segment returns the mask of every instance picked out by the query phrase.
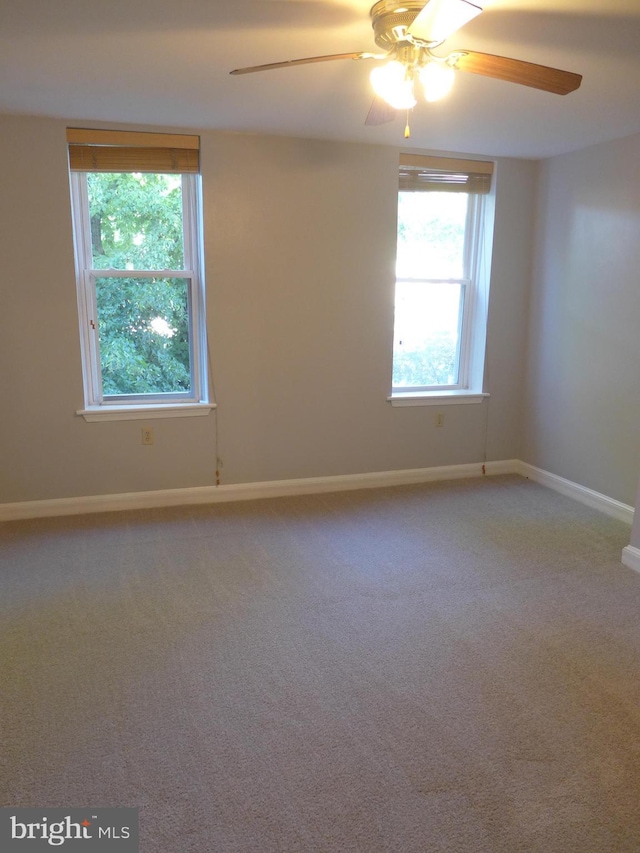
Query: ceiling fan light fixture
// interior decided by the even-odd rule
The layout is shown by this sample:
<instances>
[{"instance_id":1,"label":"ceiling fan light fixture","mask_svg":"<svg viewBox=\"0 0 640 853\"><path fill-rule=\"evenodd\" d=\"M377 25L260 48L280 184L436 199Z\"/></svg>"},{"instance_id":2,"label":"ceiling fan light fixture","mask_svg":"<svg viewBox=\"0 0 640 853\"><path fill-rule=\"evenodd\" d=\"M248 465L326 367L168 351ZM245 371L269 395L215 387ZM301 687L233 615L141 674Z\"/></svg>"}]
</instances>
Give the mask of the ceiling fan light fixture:
<instances>
[{"instance_id":1,"label":"ceiling fan light fixture","mask_svg":"<svg viewBox=\"0 0 640 853\"><path fill-rule=\"evenodd\" d=\"M423 87L425 99L429 102L434 102L439 100L446 96L451 91L455 77L455 72L453 68L447 64L435 61L430 61L420 69L419 75L420 81Z\"/></svg>"},{"instance_id":2,"label":"ceiling fan light fixture","mask_svg":"<svg viewBox=\"0 0 640 853\"><path fill-rule=\"evenodd\" d=\"M413 76L409 68L396 60L392 60L384 65L378 66L371 71L370 80L374 92L387 103L395 109L412 109L416 104L413 88Z\"/></svg>"},{"instance_id":3,"label":"ceiling fan light fixture","mask_svg":"<svg viewBox=\"0 0 640 853\"><path fill-rule=\"evenodd\" d=\"M559 95L566 95L580 87L582 75L511 58L469 50L459 50L440 57L433 53L434 49L483 11L476 3L483 0L376 0L370 10L375 43L384 53L357 52L314 56L234 69L230 74L237 75L340 60L385 60L386 64L373 70L369 78L376 94L365 124L378 126L392 121L399 110L411 110L416 106L415 83L420 80L427 101L438 101L451 90L455 72L466 72L521 85ZM404 135L410 135L408 126Z\"/></svg>"}]
</instances>

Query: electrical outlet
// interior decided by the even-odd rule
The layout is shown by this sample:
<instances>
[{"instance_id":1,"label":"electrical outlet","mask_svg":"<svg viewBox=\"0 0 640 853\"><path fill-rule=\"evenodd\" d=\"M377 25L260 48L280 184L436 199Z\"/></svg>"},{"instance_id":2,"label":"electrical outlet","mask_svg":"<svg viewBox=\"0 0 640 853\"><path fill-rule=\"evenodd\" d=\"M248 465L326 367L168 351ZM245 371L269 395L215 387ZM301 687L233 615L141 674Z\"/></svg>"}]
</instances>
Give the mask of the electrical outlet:
<instances>
[{"instance_id":1,"label":"electrical outlet","mask_svg":"<svg viewBox=\"0 0 640 853\"><path fill-rule=\"evenodd\" d=\"M438 427L443 427L444 425L444 413L440 412L438 412L435 416L435 426Z\"/></svg>"},{"instance_id":2,"label":"electrical outlet","mask_svg":"<svg viewBox=\"0 0 640 853\"><path fill-rule=\"evenodd\" d=\"M154 445L154 432L152 428L146 427L142 427L142 445Z\"/></svg>"}]
</instances>

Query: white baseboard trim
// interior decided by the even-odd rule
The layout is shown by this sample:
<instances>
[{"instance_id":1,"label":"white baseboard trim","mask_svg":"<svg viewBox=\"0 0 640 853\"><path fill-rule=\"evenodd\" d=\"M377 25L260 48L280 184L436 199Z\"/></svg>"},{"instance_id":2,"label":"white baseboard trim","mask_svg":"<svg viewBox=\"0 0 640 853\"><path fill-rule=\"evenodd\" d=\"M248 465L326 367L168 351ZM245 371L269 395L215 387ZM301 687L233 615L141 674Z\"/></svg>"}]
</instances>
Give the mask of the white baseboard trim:
<instances>
[{"instance_id":1,"label":"white baseboard trim","mask_svg":"<svg viewBox=\"0 0 640 853\"><path fill-rule=\"evenodd\" d=\"M626 566L640 573L640 549L630 545L623 549L622 554L622 563Z\"/></svg>"},{"instance_id":2,"label":"white baseboard trim","mask_svg":"<svg viewBox=\"0 0 640 853\"><path fill-rule=\"evenodd\" d=\"M0 521L5 521L115 511L237 501L361 489L478 477L483 475L483 463L466 464L426 468L251 483L89 496L0 504ZM517 473L517 459L485 464L485 474Z\"/></svg>"},{"instance_id":3,"label":"white baseboard trim","mask_svg":"<svg viewBox=\"0 0 640 853\"><path fill-rule=\"evenodd\" d=\"M628 524L632 525L634 516L634 508L630 506L573 482L559 476L543 470L517 459L516 472L527 478L552 489L581 503Z\"/></svg>"},{"instance_id":4,"label":"white baseboard trim","mask_svg":"<svg viewBox=\"0 0 640 853\"><path fill-rule=\"evenodd\" d=\"M78 497L0 504L0 521L7 521L104 512L238 501L423 483L477 477L488 475L518 474L555 490L575 500L629 524L633 521L633 508L594 491L516 459L487 462L404 470L237 484Z\"/></svg>"},{"instance_id":5,"label":"white baseboard trim","mask_svg":"<svg viewBox=\"0 0 640 853\"><path fill-rule=\"evenodd\" d=\"M485 475L493 476L513 474L519 474L520 460L514 459L507 460L489 461L483 465Z\"/></svg>"}]
</instances>

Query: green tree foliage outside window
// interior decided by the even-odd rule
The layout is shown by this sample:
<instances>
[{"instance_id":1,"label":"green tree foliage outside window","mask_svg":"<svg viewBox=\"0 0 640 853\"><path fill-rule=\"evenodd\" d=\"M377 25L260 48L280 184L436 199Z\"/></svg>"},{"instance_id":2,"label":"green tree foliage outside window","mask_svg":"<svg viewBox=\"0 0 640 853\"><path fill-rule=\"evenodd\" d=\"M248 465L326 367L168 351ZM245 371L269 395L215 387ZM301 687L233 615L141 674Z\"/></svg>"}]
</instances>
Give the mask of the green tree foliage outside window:
<instances>
[{"instance_id":1,"label":"green tree foliage outside window","mask_svg":"<svg viewBox=\"0 0 640 853\"><path fill-rule=\"evenodd\" d=\"M393 387L404 387L432 385L449 385L457 382L457 342L450 334L441 334L428 337L423 347L404 350L401 345L397 345L394 353L393 368Z\"/></svg>"},{"instance_id":2,"label":"green tree foliage outside window","mask_svg":"<svg viewBox=\"0 0 640 853\"><path fill-rule=\"evenodd\" d=\"M191 384L189 332L189 279L175 276L136 276L137 271L184 270L182 187L180 175L125 173L88 173L88 179L93 269L106 271L104 276L96 276L96 295L103 394L112 395L175 393L189 391ZM108 276L108 270L132 270L131 277Z\"/></svg>"}]
</instances>

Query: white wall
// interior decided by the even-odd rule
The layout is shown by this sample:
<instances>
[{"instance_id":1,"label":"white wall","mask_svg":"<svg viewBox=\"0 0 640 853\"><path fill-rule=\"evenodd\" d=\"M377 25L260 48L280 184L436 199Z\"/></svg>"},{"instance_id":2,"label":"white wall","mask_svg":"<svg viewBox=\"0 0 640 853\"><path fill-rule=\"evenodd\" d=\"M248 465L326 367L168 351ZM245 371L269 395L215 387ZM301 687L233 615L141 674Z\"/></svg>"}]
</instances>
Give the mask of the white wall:
<instances>
[{"instance_id":1,"label":"white wall","mask_svg":"<svg viewBox=\"0 0 640 853\"><path fill-rule=\"evenodd\" d=\"M222 482L233 483L447 465L516 456L520 441L526 294L530 269L530 238L536 165L527 161L499 160L489 333L490 404L447 407L445 428L434 428L434 408L392 408L386 401L390 383L393 312L393 279L398 149L386 147L204 131L202 145L209 336L217 402L218 454L223 459ZM88 423L74 413L83 405L74 275L64 121L0 116L0 161L3 165L0 225L3 253L0 334L2 398L7 404L0 422L0 501L8 502L208 485L215 483L216 417L154 420L155 445L142 447L139 421Z\"/></svg>"},{"instance_id":2,"label":"white wall","mask_svg":"<svg viewBox=\"0 0 640 853\"><path fill-rule=\"evenodd\" d=\"M489 460L520 458L523 423L523 411L525 363L525 338L533 248L532 239L535 208L531 201L535 196L538 164L531 161L505 160L498 163L498 192L496 200L496 219L489 313L485 383L492 396L488 407L487 456Z\"/></svg>"},{"instance_id":3,"label":"white wall","mask_svg":"<svg viewBox=\"0 0 640 853\"><path fill-rule=\"evenodd\" d=\"M640 466L640 134L544 161L541 165L537 214L537 235L530 316L528 373L523 460L628 504L634 504Z\"/></svg>"},{"instance_id":4,"label":"white wall","mask_svg":"<svg viewBox=\"0 0 640 853\"><path fill-rule=\"evenodd\" d=\"M631 534L630 545L640 550L640 512L635 512L634 515L632 530ZM636 508L640 507L640 482L639 482L635 505Z\"/></svg>"}]
</instances>

